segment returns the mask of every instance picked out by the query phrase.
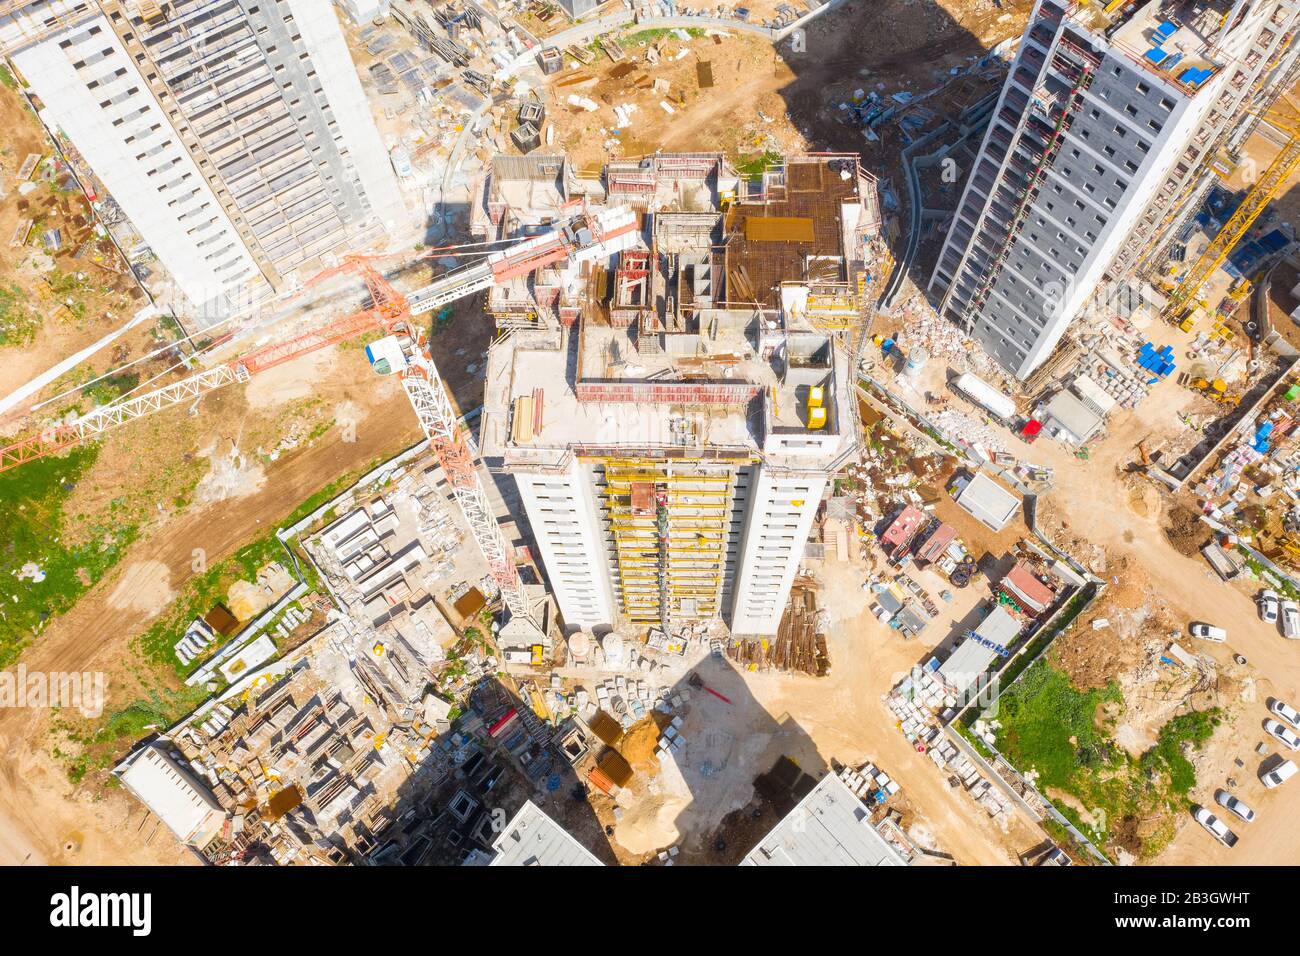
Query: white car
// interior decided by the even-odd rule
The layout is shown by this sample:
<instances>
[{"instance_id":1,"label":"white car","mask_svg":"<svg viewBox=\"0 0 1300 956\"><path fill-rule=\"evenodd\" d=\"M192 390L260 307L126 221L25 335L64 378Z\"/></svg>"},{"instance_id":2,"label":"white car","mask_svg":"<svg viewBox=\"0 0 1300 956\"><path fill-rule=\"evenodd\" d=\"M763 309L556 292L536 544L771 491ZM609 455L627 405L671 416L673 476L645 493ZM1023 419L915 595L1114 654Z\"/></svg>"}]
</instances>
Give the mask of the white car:
<instances>
[{"instance_id":1,"label":"white car","mask_svg":"<svg viewBox=\"0 0 1300 956\"><path fill-rule=\"evenodd\" d=\"M1293 761L1285 760L1271 771L1259 773L1260 780L1266 788L1275 788L1279 786L1295 774L1299 768Z\"/></svg>"},{"instance_id":2,"label":"white car","mask_svg":"<svg viewBox=\"0 0 1300 956\"><path fill-rule=\"evenodd\" d=\"M1253 821L1255 817L1255 811L1241 800L1227 791L1221 789L1216 791L1214 796L1216 803L1235 815L1243 821L1248 823Z\"/></svg>"},{"instance_id":3,"label":"white car","mask_svg":"<svg viewBox=\"0 0 1300 956\"><path fill-rule=\"evenodd\" d=\"M1267 623L1275 624L1279 619L1280 600L1278 594L1271 589L1263 589L1257 599L1257 606L1260 619Z\"/></svg>"},{"instance_id":4,"label":"white car","mask_svg":"<svg viewBox=\"0 0 1300 956\"><path fill-rule=\"evenodd\" d=\"M1293 751L1300 750L1300 737L1277 720L1266 720L1263 725L1265 731Z\"/></svg>"},{"instance_id":5,"label":"white car","mask_svg":"<svg viewBox=\"0 0 1300 956\"><path fill-rule=\"evenodd\" d=\"M1202 807L1196 806L1193 810L1193 817L1213 836L1225 846L1231 848L1238 842L1238 837L1220 820L1208 810Z\"/></svg>"},{"instance_id":6,"label":"white car","mask_svg":"<svg viewBox=\"0 0 1300 956\"><path fill-rule=\"evenodd\" d=\"M1227 632L1223 628L1203 622L1194 622L1189 625L1191 635L1211 642L1222 643L1227 640Z\"/></svg>"},{"instance_id":7,"label":"white car","mask_svg":"<svg viewBox=\"0 0 1300 956\"><path fill-rule=\"evenodd\" d=\"M1293 600L1283 600L1280 605L1280 611L1281 627L1283 636L1293 640L1300 639L1300 604Z\"/></svg>"},{"instance_id":8,"label":"white car","mask_svg":"<svg viewBox=\"0 0 1300 956\"><path fill-rule=\"evenodd\" d=\"M1300 730L1300 712L1299 712L1281 700L1275 698L1271 698L1268 704L1268 708L1269 712L1280 718L1287 723L1299 730Z\"/></svg>"}]
</instances>

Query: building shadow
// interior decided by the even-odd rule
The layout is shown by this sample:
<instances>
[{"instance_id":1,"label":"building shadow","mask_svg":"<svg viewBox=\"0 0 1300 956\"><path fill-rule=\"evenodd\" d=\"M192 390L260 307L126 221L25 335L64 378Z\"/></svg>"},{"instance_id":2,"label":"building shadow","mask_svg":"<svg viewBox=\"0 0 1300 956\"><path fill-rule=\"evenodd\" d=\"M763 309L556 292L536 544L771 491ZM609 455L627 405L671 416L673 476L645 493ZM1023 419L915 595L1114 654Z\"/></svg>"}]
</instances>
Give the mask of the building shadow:
<instances>
[{"instance_id":1,"label":"building shadow","mask_svg":"<svg viewBox=\"0 0 1300 956\"><path fill-rule=\"evenodd\" d=\"M462 865L488 863L496 855L494 845L526 802L531 802L601 862L610 865L658 864L735 865L833 768L790 714L770 715L751 694L741 673L725 658L711 653L654 696L651 705L634 694L636 679L623 672L632 689L600 699L600 705L552 723L536 712L549 699L540 672L521 694L513 680L485 677L471 689L466 710L431 741L387 806L359 821L341 814L336 823L335 859L352 865ZM565 694L584 689L597 701L596 679L572 681ZM662 827L663 838L656 841L651 825ZM305 804L294 813L311 813Z\"/></svg>"},{"instance_id":2,"label":"building shadow","mask_svg":"<svg viewBox=\"0 0 1300 956\"><path fill-rule=\"evenodd\" d=\"M882 297L882 305L892 304L907 276L924 292L1007 72L983 40L934 0L906 3L899 0L851 0L815 19L776 46L777 55L795 77L778 91L795 126L820 150L857 152L864 167L880 180L885 229L897 265ZM1019 36L1034 0L999 0L977 15L986 37Z\"/></svg>"},{"instance_id":3,"label":"building shadow","mask_svg":"<svg viewBox=\"0 0 1300 956\"><path fill-rule=\"evenodd\" d=\"M425 757L413 765L409 779L398 790L390 805L368 823L359 840L353 839L348 861L355 864L414 866L419 865L450 866L491 862L495 842L527 801L534 803L602 862L613 865L617 859L587 797L587 788L560 749L555 727L540 718L507 682L488 676L474 685L468 697L468 708L427 745Z\"/></svg>"},{"instance_id":4,"label":"building shadow","mask_svg":"<svg viewBox=\"0 0 1300 956\"><path fill-rule=\"evenodd\" d=\"M790 714L771 714L754 696L734 662L715 652L706 655L661 693L658 706L645 707L613 693L588 717L572 721L568 732L584 735L589 751L574 765L606 834L622 864L736 865L832 767L812 739Z\"/></svg>"}]
</instances>

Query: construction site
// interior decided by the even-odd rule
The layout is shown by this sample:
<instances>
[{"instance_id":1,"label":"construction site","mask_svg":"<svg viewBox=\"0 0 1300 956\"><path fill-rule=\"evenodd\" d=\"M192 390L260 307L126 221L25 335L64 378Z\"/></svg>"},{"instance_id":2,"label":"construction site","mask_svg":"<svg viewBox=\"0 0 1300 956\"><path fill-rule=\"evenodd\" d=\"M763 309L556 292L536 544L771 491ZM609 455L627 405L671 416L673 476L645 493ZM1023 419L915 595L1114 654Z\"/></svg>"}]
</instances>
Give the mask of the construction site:
<instances>
[{"instance_id":1,"label":"construction site","mask_svg":"<svg viewBox=\"0 0 1300 956\"><path fill-rule=\"evenodd\" d=\"M1186 810L1221 785L1262 809L1234 857L1275 863L1298 851L1284 825L1292 796L1254 781L1283 757L1252 735L1257 686L1294 702L1300 695L1284 624L1265 621L1255 599L1300 600L1300 489L1292 479L1300 386L1300 267L1292 190L1300 161L1294 2L1187 1L879 4L445 3L150 4L41 1L0 5L16 146L1 158L0 214L16 267L0 343L33 349L1 368L0 504L16 523L3 661L105 668L125 690L102 722L0 713L0 735L13 750L0 815L0 856L292 864L1160 863L1220 860ZM1193 622L1226 628L1225 644L1199 640ZM110 774L126 792L86 799ZM797 813L823 806L808 837Z\"/></svg>"}]
</instances>

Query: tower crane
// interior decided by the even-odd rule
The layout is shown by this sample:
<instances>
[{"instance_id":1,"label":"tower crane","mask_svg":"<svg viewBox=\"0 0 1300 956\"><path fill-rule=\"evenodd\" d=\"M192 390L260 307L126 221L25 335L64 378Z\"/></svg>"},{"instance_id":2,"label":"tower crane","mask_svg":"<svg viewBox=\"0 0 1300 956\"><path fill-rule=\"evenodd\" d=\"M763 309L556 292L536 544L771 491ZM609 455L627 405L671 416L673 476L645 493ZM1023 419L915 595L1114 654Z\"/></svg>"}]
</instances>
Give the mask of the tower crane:
<instances>
[{"instance_id":1,"label":"tower crane","mask_svg":"<svg viewBox=\"0 0 1300 956\"><path fill-rule=\"evenodd\" d=\"M1266 111L1263 115L1265 121L1289 138L1249 191L1239 206L1169 295L1165 316L1174 320L1181 311L1188 310L1206 281L1223 263L1236 245L1300 165L1300 110L1284 100L1283 105Z\"/></svg>"},{"instance_id":2,"label":"tower crane","mask_svg":"<svg viewBox=\"0 0 1300 956\"><path fill-rule=\"evenodd\" d=\"M477 451L460 422L431 354L425 332L410 318L562 260L577 262L609 256L633 245L639 234L639 216L622 205L578 216L548 231L492 253L479 262L450 272L408 297L393 287L364 257L351 258L313 278L312 282L343 272L359 274L369 291L370 307L158 389L99 408L0 449L0 472L71 448L127 422L184 402L197 402L204 395L314 351L379 329L387 333L396 362L390 362L388 371L395 372L437 457L510 614L536 625L509 546L497 522L476 465Z\"/></svg>"}]
</instances>

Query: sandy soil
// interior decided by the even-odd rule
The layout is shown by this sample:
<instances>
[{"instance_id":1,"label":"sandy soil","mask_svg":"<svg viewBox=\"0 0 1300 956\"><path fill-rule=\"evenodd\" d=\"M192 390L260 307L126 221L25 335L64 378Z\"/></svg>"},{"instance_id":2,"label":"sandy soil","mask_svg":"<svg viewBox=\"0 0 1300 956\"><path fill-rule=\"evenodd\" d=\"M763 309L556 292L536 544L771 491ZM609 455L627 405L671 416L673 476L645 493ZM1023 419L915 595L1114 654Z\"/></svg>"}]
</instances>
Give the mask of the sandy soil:
<instances>
[{"instance_id":1,"label":"sandy soil","mask_svg":"<svg viewBox=\"0 0 1300 956\"><path fill-rule=\"evenodd\" d=\"M813 21L807 30L805 51L795 52L786 44L775 50L767 40L743 33L720 39L697 38L686 44L671 36L660 43L663 59L657 64L646 63L644 46L628 43L626 52L637 68L622 80L609 76L615 65L602 54L590 67L563 71L547 84L550 123L555 127L554 149L563 147L578 167L590 167L617 156L638 156L661 150L721 150L732 155L751 155L768 150L847 150L862 153L871 169L889 176L897 166L897 143L868 144L857 129L841 124L838 102L856 86L883 84L885 92L924 92L996 43L1021 32L1032 4L1023 0L1004 0L1002 6L958 0L916 3L905 0L858 0ZM607 150L601 128L613 128L613 104L637 104L631 127L623 130L613 151ZM591 114L566 104L570 92L593 99L602 107ZM699 89L695 66L707 61L713 71L714 87ZM668 81L667 92L635 88L639 77ZM567 85L578 76L590 76L593 85ZM667 97L675 112L669 115L657 104ZM750 19L762 20L762 11L755 7ZM688 52L681 60L672 59L683 46Z\"/></svg>"},{"instance_id":2,"label":"sandy soil","mask_svg":"<svg viewBox=\"0 0 1300 956\"><path fill-rule=\"evenodd\" d=\"M916 640L906 641L876 620L868 611L868 597L859 587L865 571L858 563L826 563L817 572L824 582L834 621L827 641L833 668L827 679L769 674L747 676L747 685L769 713L786 714L796 722L822 759L834 758L849 764L871 759L894 778L939 848L963 864L1005 865L1014 863L1017 855L1042 841L1042 836L1033 825L1017 818L1005 834L964 794L949 788L943 775L927 757L917 753L895 726L896 719L888 710L882 697L946 637L948 629L934 625Z\"/></svg>"},{"instance_id":3,"label":"sandy soil","mask_svg":"<svg viewBox=\"0 0 1300 956\"><path fill-rule=\"evenodd\" d=\"M133 562L125 568L107 600L109 607L117 611L138 611L153 616L161 612L176 596L170 584L172 572L168 566L157 560L147 559Z\"/></svg>"},{"instance_id":4,"label":"sandy soil","mask_svg":"<svg viewBox=\"0 0 1300 956\"><path fill-rule=\"evenodd\" d=\"M0 347L0 396L27 382L36 370L45 369L124 324L146 301L131 279L128 268L107 240L92 243L80 260L71 254L91 239L91 211L80 191L58 192L37 173L25 186L15 178L28 153L51 157L55 152L40 124L17 92L0 84L0 126L5 132L0 154L0 285L16 287L43 319L32 340ZM154 348L154 327L147 322L126 334L92 362L97 372ZM72 298L85 310L75 314L50 287L49 280L60 274L84 276ZM51 256L45 253L39 237L45 230L59 229L63 246ZM24 247L9 243L22 219L39 222ZM0 434L7 434L13 423L0 426Z\"/></svg>"}]
</instances>

